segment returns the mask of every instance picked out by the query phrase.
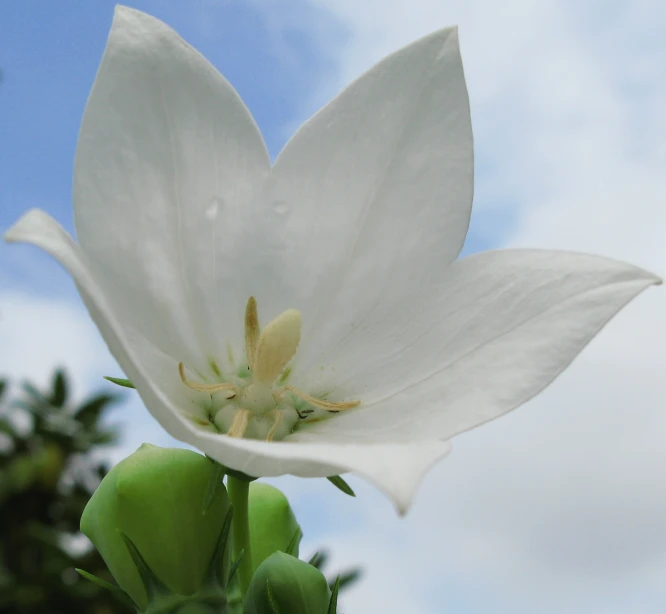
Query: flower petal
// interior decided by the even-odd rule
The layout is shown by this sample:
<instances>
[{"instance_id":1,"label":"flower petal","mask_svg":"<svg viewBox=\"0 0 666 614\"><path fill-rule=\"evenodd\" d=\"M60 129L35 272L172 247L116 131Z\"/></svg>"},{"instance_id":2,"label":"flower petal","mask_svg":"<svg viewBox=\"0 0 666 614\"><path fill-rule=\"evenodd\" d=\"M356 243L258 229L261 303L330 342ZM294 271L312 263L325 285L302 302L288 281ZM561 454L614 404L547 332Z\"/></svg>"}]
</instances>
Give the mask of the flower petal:
<instances>
[{"instance_id":1,"label":"flower petal","mask_svg":"<svg viewBox=\"0 0 666 614\"><path fill-rule=\"evenodd\" d=\"M268 154L257 126L236 92L208 62L162 22L133 9L117 7L108 43L84 114L76 156L73 191L77 237L98 282L120 317L168 354L204 371L209 356L223 352L231 332L241 341L245 295L239 297L234 285L241 276L235 252L243 217L270 171ZM220 326L226 321L234 322L232 326Z\"/></svg>"},{"instance_id":2,"label":"flower petal","mask_svg":"<svg viewBox=\"0 0 666 614\"><path fill-rule=\"evenodd\" d=\"M469 106L456 28L445 29L422 39L383 59L301 127L277 158L268 187L271 210L281 213L258 221L271 227L263 235L272 232L287 239L277 250L264 245L265 283L257 292L259 305L270 304L277 313L291 306L302 310L304 320L303 339L297 358L299 365L311 363L322 350L340 337L352 320L358 322L371 314L379 295L389 301L432 281L458 254L464 242L471 210L473 183L473 151ZM290 274L270 279L271 270L286 271Z\"/></svg>"},{"instance_id":3,"label":"flower petal","mask_svg":"<svg viewBox=\"0 0 666 614\"><path fill-rule=\"evenodd\" d=\"M329 390L334 401L336 389L346 398L361 398L360 408L308 427L308 433L330 436L335 435L357 441L371 431L385 441L416 441L420 439L445 439L497 417L526 402L554 380L598 332L626 304L648 286L661 282L657 276L631 265L596 256L542 250L484 251L451 264L438 296L430 296L426 290L406 298L400 311L379 310L375 321L355 330L327 355L325 363L331 366L328 389L325 383L326 375L319 375L321 390Z\"/></svg>"},{"instance_id":4,"label":"flower petal","mask_svg":"<svg viewBox=\"0 0 666 614\"><path fill-rule=\"evenodd\" d=\"M428 441L416 443L373 443L355 444L317 436L301 435L287 441L271 443L254 440L229 438L202 431L195 432L189 443L223 464L252 475L269 477L290 474L302 477L325 477L350 471L376 486L393 502L399 514L404 515L412 505L415 494L427 471L451 451L451 443L444 441Z\"/></svg>"},{"instance_id":5,"label":"flower petal","mask_svg":"<svg viewBox=\"0 0 666 614\"><path fill-rule=\"evenodd\" d=\"M41 210L31 210L5 234L6 241L31 243L47 251L67 269L76 282L80 293L92 317L121 368L133 383L147 408L165 430L175 438L194 446L228 467L257 476L275 476L289 474L305 477L322 477L350 471L368 479L386 493L401 513L405 513L424 474L434 463L448 453L450 446L447 442L433 441L416 444L385 444L375 442L368 444L347 444L334 437L328 439L309 435L293 436L294 441L272 443L253 440L236 439L206 431L185 418L183 414L192 401L177 374L177 365L173 358L166 356L135 331L122 326L92 272L86 256L59 224Z\"/></svg>"}]
</instances>

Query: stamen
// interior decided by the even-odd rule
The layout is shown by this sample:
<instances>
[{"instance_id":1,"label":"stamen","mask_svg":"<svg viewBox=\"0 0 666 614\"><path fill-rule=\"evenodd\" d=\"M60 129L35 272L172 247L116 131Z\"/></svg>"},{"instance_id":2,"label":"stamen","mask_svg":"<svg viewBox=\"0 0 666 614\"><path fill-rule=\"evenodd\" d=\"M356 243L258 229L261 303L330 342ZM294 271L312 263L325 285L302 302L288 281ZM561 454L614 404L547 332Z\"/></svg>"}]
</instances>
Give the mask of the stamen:
<instances>
[{"instance_id":1,"label":"stamen","mask_svg":"<svg viewBox=\"0 0 666 614\"><path fill-rule=\"evenodd\" d=\"M260 329L258 316L256 299L252 295L248 300L246 307L245 318L245 339L246 357L250 371L254 369L255 360L260 333Z\"/></svg>"},{"instance_id":2,"label":"stamen","mask_svg":"<svg viewBox=\"0 0 666 614\"><path fill-rule=\"evenodd\" d=\"M334 402L325 401L311 396L291 386L286 386L285 389L300 397L301 399L314 406L333 412L355 408L360 404L360 401Z\"/></svg>"},{"instance_id":3,"label":"stamen","mask_svg":"<svg viewBox=\"0 0 666 614\"><path fill-rule=\"evenodd\" d=\"M200 384L189 381L185 375L184 365L181 361L178 366L180 377L184 384L190 388L199 391L206 392L211 394L223 390L230 390L234 392L234 394L227 398L233 398L237 393L237 387L233 384L228 383L214 384Z\"/></svg>"},{"instance_id":4,"label":"stamen","mask_svg":"<svg viewBox=\"0 0 666 614\"><path fill-rule=\"evenodd\" d=\"M243 409L239 409L236 413L227 434L230 437L239 438L243 437L248 426L249 420L252 414L251 410Z\"/></svg>"},{"instance_id":5,"label":"stamen","mask_svg":"<svg viewBox=\"0 0 666 614\"><path fill-rule=\"evenodd\" d=\"M266 437L267 442L273 441L274 436L276 432L284 417L282 412L276 409L275 411L276 413L275 421L274 422Z\"/></svg>"},{"instance_id":6,"label":"stamen","mask_svg":"<svg viewBox=\"0 0 666 614\"><path fill-rule=\"evenodd\" d=\"M278 316L261 331L254 359L253 377L258 381L267 384L272 383L282 372L295 353L300 341L301 323L301 315L299 311L290 308Z\"/></svg>"}]
</instances>

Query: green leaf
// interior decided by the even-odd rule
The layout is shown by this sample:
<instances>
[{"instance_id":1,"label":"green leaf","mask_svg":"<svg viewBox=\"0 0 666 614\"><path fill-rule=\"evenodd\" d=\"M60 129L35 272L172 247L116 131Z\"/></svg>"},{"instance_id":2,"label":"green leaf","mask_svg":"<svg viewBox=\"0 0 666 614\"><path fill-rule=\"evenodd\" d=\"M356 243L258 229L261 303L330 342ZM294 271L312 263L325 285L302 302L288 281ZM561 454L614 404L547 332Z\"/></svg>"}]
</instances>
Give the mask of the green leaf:
<instances>
[{"instance_id":1,"label":"green leaf","mask_svg":"<svg viewBox=\"0 0 666 614\"><path fill-rule=\"evenodd\" d=\"M102 579L86 571L79 568L75 568L75 571L79 573L83 577L91 582L104 589L108 590L118 597L124 604L132 609L136 609L136 606L126 593L121 588Z\"/></svg>"},{"instance_id":2,"label":"green leaf","mask_svg":"<svg viewBox=\"0 0 666 614\"><path fill-rule=\"evenodd\" d=\"M331 590L333 590L335 583L339 583L339 590L342 590L347 587L350 586L359 580L362 574L361 569L357 568L344 572L338 575L336 580L329 583Z\"/></svg>"},{"instance_id":3,"label":"green leaf","mask_svg":"<svg viewBox=\"0 0 666 614\"><path fill-rule=\"evenodd\" d=\"M231 565L228 579L228 583L232 583L231 582L237 571L240 566L244 554L244 550L241 550L237 559Z\"/></svg>"},{"instance_id":4,"label":"green leaf","mask_svg":"<svg viewBox=\"0 0 666 614\"><path fill-rule=\"evenodd\" d=\"M53 388L51 396L49 400L50 404L54 407L59 408L63 407L67 398L68 388L66 377L63 371L59 369L56 372L53 379Z\"/></svg>"},{"instance_id":5,"label":"green leaf","mask_svg":"<svg viewBox=\"0 0 666 614\"><path fill-rule=\"evenodd\" d=\"M225 467L215 461L211 461L214 463L214 469L210 476L205 496L202 507L202 513L205 514L210 506L214 501L218 492L219 487L221 486L225 473Z\"/></svg>"},{"instance_id":6,"label":"green leaf","mask_svg":"<svg viewBox=\"0 0 666 614\"><path fill-rule=\"evenodd\" d=\"M292 556L298 556L297 551L298 547L303 536L303 533L299 525L289 543L285 552Z\"/></svg>"},{"instance_id":7,"label":"green leaf","mask_svg":"<svg viewBox=\"0 0 666 614\"><path fill-rule=\"evenodd\" d=\"M103 431L94 431L89 438L89 445L96 445L100 446L112 444L119 440L121 434L119 429L115 427L111 427Z\"/></svg>"},{"instance_id":8,"label":"green leaf","mask_svg":"<svg viewBox=\"0 0 666 614\"><path fill-rule=\"evenodd\" d=\"M29 382L22 382L22 388L27 394L33 398L29 401L16 400L11 404L15 406L29 411L32 415L42 416L49 412L50 403L38 389Z\"/></svg>"},{"instance_id":9,"label":"green leaf","mask_svg":"<svg viewBox=\"0 0 666 614\"><path fill-rule=\"evenodd\" d=\"M338 475L334 476L330 476L326 478L335 486L344 493L355 498L355 494L351 487L349 486L343 478Z\"/></svg>"},{"instance_id":10,"label":"green leaf","mask_svg":"<svg viewBox=\"0 0 666 614\"><path fill-rule=\"evenodd\" d=\"M78 408L74 414L74 419L80 422L87 429L91 429L95 427L106 407L118 399L118 395L109 394L105 393L97 396L86 402Z\"/></svg>"},{"instance_id":11,"label":"green leaf","mask_svg":"<svg viewBox=\"0 0 666 614\"><path fill-rule=\"evenodd\" d=\"M337 607L338 595L341 583L340 576L338 576L332 588L332 592L327 614L337 614Z\"/></svg>"},{"instance_id":12,"label":"green leaf","mask_svg":"<svg viewBox=\"0 0 666 614\"><path fill-rule=\"evenodd\" d=\"M267 581L266 585L266 589L268 600L269 605L273 613L274 614L280 614L279 607L276 602L276 600L273 594L269 583Z\"/></svg>"},{"instance_id":13,"label":"green leaf","mask_svg":"<svg viewBox=\"0 0 666 614\"><path fill-rule=\"evenodd\" d=\"M136 387L128 379L111 377L112 376L104 376L104 379L122 387L134 389Z\"/></svg>"},{"instance_id":14,"label":"green leaf","mask_svg":"<svg viewBox=\"0 0 666 614\"><path fill-rule=\"evenodd\" d=\"M328 558L328 554L324 551L317 551L312 557L309 561L309 564L316 568L320 570L324 567Z\"/></svg>"},{"instance_id":15,"label":"green leaf","mask_svg":"<svg viewBox=\"0 0 666 614\"><path fill-rule=\"evenodd\" d=\"M211 585L219 585L221 582L224 589L235 571L232 565L229 577L225 577L227 573L226 567L228 559L227 556L229 552L228 545L233 515L233 507L229 506L222 528L219 535L206 573L207 579L207 583ZM238 560L239 565L242 557L242 550L241 555Z\"/></svg>"},{"instance_id":16,"label":"green leaf","mask_svg":"<svg viewBox=\"0 0 666 614\"><path fill-rule=\"evenodd\" d=\"M0 379L0 398L2 397L7 386L7 384L6 380L2 379Z\"/></svg>"},{"instance_id":17,"label":"green leaf","mask_svg":"<svg viewBox=\"0 0 666 614\"><path fill-rule=\"evenodd\" d=\"M4 418L0 418L0 432L4 433L12 438L16 437L16 432L14 428L10 422Z\"/></svg>"},{"instance_id":18,"label":"green leaf","mask_svg":"<svg viewBox=\"0 0 666 614\"><path fill-rule=\"evenodd\" d=\"M121 536L125 543L131 557L138 571L144 586L149 602L156 597L162 595L168 595L169 591L156 575L145 561L133 542L128 536L121 532Z\"/></svg>"}]
</instances>

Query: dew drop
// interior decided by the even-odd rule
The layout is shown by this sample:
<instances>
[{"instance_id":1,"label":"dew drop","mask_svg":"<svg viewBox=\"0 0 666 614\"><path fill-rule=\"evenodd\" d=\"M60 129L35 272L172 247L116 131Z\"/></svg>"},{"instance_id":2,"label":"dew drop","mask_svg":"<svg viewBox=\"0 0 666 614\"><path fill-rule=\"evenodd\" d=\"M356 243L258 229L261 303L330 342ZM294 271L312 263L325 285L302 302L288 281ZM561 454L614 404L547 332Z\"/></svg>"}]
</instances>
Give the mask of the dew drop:
<instances>
[{"instance_id":1,"label":"dew drop","mask_svg":"<svg viewBox=\"0 0 666 614\"><path fill-rule=\"evenodd\" d=\"M286 201L281 200L277 200L272 202L272 209L275 216L283 218L287 216L290 211L289 206Z\"/></svg>"},{"instance_id":2,"label":"dew drop","mask_svg":"<svg viewBox=\"0 0 666 614\"><path fill-rule=\"evenodd\" d=\"M209 205L205 210L205 215L208 220L213 221L216 219L220 211L224 205L223 199L217 196L212 198Z\"/></svg>"}]
</instances>

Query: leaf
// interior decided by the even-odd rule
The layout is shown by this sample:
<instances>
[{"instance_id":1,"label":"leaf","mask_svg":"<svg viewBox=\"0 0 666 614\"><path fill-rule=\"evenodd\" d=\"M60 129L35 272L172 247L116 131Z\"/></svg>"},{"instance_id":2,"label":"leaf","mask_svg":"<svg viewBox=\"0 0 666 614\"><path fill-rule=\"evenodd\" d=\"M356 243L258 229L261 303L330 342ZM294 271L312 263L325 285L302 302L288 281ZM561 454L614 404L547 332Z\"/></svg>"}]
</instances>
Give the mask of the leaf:
<instances>
[{"instance_id":1,"label":"leaf","mask_svg":"<svg viewBox=\"0 0 666 614\"><path fill-rule=\"evenodd\" d=\"M231 570L228 578L225 578L225 554L227 551L227 545L229 540L233 515L233 507L230 506L227 513L208 567L206 574L207 584L212 585L218 585L221 580L223 589L229 583L239 564L242 557L243 550L235 564L231 566Z\"/></svg>"},{"instance_id":2,"label":"leaf","mask_svg":"<svg viewBox=\"0 0 666 614\"><path fill-rule=\"evenodd\" d=\"M134 610L136 609L136 606L128 595L118 586L110 583L86 571L79 568L74 568L81 576L100 587L104 589L108 590L118 597L124 604Z\"/></svg>"},{"instance_id":3,"label":"leaf","mask_svg":"<svg viewBox=\"0 0 666 614\"><path fill-rule=\"evenodd\" d=\"M120 430L115 427L111 427L103 431L97 431L92 434L89 440L90 445L96 445L100 446L112 444L116 442L120 439Z\"/></svg>"},{"instance_id":4,"label":"leaf","mask_svg":"<svg viewBox=\"0 0 666 614\"><path fill-rule=\"evenodd\" d=\"M104 393L93 398L82 405L74 414L74 419L80 422L87 429L91 429L96 425L107 406L112 403L118 400L118 396L112 394Z\"/></svg>"},{"instance_id":5,"label":"leaf","mask_svg":"<svg viewBox=\"0 0 666 614\"><path fill-rule=\"evenodd\" d=\"M326 563L328 558L328 554L324 551L317 551L311 558L308 563L321 571L323 567L324 567Z\"/></svg>"},{"instance_id":6,"label":"leaf","mask_svg":"<svg viewBox=\"0 0 666 614\"><path fill-rule=\"evenodd\" d=\"M336 580L328 583L332 590L336 582L339 583L339 591L352 585L360 579L362 572L360 568L356 568L351 570L344 572L338 575Z\"/></svg>"},{"instance_id":7,"label":"leaf","mask_svg":"<svg viewBox=\"0 0 666 614\"><path fill-rule=\"evenodd\" d=\"M334 476L330 476L326 478L335 486L344 493L352 497L356 496L354 492L350 486L346 482L343 478L338 475Z\"/></svg>"},{"instance_id":8,"label":"leaf","mask_svg":"<svg viewBox=\"0 0 666 614\"><path fill-rule=\"evenodd\" d=\"M49 400L50 404L54 407L59 408L63 407L67 398L68 388L66 377L63 371L59 369L56 372L53 379L53 387L51 396Z\"/></svg>"},{"instance_id":9,"label":"leaf","mask_svg":"<svg viewBox=\"0 0 666 614\"><path fill-rule=\"evenodd\" d=\"M131 557L138 571L143 583L149 601L158 596L163 595L168 595L169 591L154 573L148 565L140 553L131 539L123 533L120 533L123 539Z\"/></svg>"},{"instance_id":10,"label":"leaf","mask_svg":"<svg viewBox=\"0 0 666 614\"><path fill-rule=\"evenodd\" d=\"M7 387L7 381L3 379L0 379L0 397L1 399L3 395L5 390Z\"/></svg>"},{"instance_id":11,"label":"leaf","mask_svg":"<svg viewBox=\"0 0 666 614\"><path fill-rule=\"evenodd\" d=\"M28 411L33 415L42 416L49 412L50 402L45 398L39 390L29 382L22 382L22 389L33 399L30 401L25 401L17 400L12 403L13 406L19 407Z\"/></svg>"},{"instance_id":12,"label":"leaf","mask_svg":"<svg viewBox=\"0 0 666 614\"><path fill-rule=\"evenodd\" d=\"M273 614L280 614L279 608L272 593L272 591L269 583L267 581L266 587L268 602Z\"/></svg>"},{"instance_id":13,"label":"leaf","mask_svg":"<svg viewBox=\"0 0 666 614\"><path fill-rule=\"evenodd\" d=\"M15 430L13 426L9 421L4 418L0 418L0 432L4 433L9 436L13 438L17 435Z\"/></svg>"},{"instance_id":14,"label":"leaf","mask_svg":"<svg viewBox=\"0 0 666 614\"><path fill-rule=\"evenodd\" d=\"M112 376L104 376L104 379L122 387L134 389L134 385L128 379L111 377Z\"/></svg>"},{"instance_id":15,"label":"leaf","mask_svg":"<svg viewBox=\"0 0 666 614\"><path fill-rule=\"evenodd\" d=\"M210 476L202 508L202 513L205 514L210 506L214 501L225 474L225 468L220 464L214 461L214 468Z\"/></svg>"},{"instance_id":16,"label":"leaf","mask_svg":"<svg viewBox=\"0 0 666 614\"><path fill-rule=\"evenodd\" d=\"M340 587L340 576L338 576L332 588L332 592L327 614L337 614L337 609L338 595Z\"/></svg>"},{"instance_id":17,"label":"leaf","mask_svg":"<svg viewBox=\"0 0 666 614\"><path fill-rule=\"evenodd\" d=\"M228 579L228 583L232 583L231 582L241 563L244 554L244 550L241 550L237 559L233 563L230 568L230 571Z\"/></svg>"},{"instance_id":18,"label":"leaf","mask_svg":"<svg viewBox=\"0 0 666 614\"><path fill-rule=\"evenodd\" d=\"M286 554L293 556L297 548L298 547L303 536L303 532L299 526L287 547Z\"/></svg>"}]
</instances>

